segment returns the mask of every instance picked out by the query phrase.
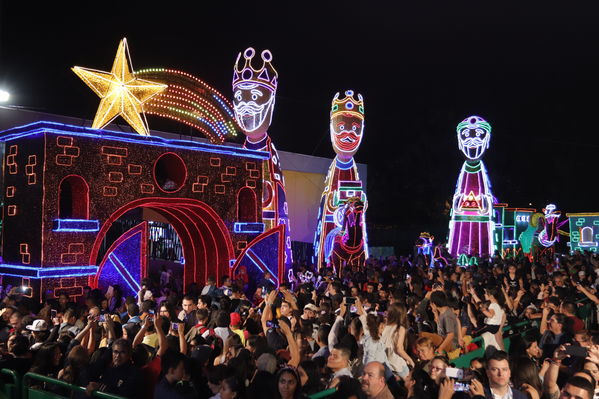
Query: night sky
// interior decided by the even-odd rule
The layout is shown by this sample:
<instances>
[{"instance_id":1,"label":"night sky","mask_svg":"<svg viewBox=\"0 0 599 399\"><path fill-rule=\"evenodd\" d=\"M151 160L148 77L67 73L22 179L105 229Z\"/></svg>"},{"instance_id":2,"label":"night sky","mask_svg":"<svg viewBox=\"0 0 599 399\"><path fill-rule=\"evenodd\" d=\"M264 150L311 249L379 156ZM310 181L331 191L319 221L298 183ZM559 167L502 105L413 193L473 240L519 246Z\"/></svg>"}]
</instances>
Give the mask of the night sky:
<instances>
[{"instance_id":1,"label":"night sky","mask_svg":"<svg viewBox=\"0 0 599 399\"><path fill-rule=\"evenodd\" d=\"M373 7L370 2L296 2L282 9L283 2L272 3L215 1L173 2L79 2L75 3L4 1L0 7L0 85L13 93L13 103L34 110L93 119L99 100L69 69L74 65L109 71L120 39L127 36L134 68L169 67L192 73L230 97L232 67L238 52L249 46L271 49L280 78L271 135L278 149L333 158L328 129L330 102L335 92L351 88L365 96L366 120L365 136L355 160L368 164L369 219L372 244L394 244L406 252L420 231L430 231L443 240L449 223L444 203L452 197L463 158L457 147L455 125L472 113L483 117L493 125L491 145L484 158L497 199L512 206L541 208L552 201L564 212L599 211L596 170L599 141L595 120L599 103L599 9L574 2L501 5L492 8L483 2L425 2L383 2L391 5ZM149 117L150 127L188 134L187 128Z\"/></svg>"}]
</instances>

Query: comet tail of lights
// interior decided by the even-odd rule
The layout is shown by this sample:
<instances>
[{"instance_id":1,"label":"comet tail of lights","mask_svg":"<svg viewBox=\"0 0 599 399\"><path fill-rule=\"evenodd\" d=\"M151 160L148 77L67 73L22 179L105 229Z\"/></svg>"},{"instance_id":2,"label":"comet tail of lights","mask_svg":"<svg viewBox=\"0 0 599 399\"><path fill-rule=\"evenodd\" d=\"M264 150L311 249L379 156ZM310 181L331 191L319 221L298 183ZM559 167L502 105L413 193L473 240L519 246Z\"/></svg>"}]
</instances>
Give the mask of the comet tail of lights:
<instances>
[{"instance_id":1,"label":"comet tail of lights","mask_svg":"<svg viewBox=\"0 0 599 399\"><path fill-rule=\"evenodd\" d=\"M151 114L171 119L189 126L200 131L213 143L223 143L227 137L236 136L239 128L234 116L232 104L219 92L201 80L189 74L177 70L162 68L143 69L135 72L137 78L159 82L167 85L167 89L149 100L144 105L145 114Z\"/></svg>"}]
</instances>

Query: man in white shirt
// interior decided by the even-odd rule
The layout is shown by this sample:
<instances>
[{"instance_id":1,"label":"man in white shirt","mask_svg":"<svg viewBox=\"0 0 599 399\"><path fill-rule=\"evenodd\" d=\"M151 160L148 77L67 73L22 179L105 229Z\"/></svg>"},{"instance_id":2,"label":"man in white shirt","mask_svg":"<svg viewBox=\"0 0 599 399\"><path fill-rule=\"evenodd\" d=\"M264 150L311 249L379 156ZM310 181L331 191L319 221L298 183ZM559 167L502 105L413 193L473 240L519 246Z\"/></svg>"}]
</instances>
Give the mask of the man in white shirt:
<instances>
[{"instance_id":1,"label":"man in white shirt","mask_svg":"<svg viewBox=\"0 0 599 399\"><path fill-rule=\"evenodd\" d=\"M507 353L503 351L496 351L487 358L486 367L486 372L489 382L489 386L485 388L485 399L528 399L525 394L518 390L510 387L511 372Z\"/></svg>"}]
</instances>

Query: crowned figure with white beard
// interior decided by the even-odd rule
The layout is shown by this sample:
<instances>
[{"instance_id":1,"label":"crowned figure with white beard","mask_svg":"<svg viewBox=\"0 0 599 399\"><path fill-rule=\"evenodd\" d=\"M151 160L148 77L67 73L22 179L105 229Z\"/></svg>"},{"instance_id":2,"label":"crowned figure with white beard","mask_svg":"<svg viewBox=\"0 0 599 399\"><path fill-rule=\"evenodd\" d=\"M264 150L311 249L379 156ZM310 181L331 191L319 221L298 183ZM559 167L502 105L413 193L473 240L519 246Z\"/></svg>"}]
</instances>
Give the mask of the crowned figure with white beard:
<instances>
[{"instance_id":1,"label":"crowned figure with white beard","mask_svg":"<svg viewBox=\"0 0 599 399\"><path fill-rule=\"evenodd\" d=\"M364 205L360 220L362 237L360 246L356 245L355 250L348 247L344 257L344 262L353 267L361 267L368 254L366 234L365 213L367 207L366 194L363 189L356 165L353 158L361 142L364 128L364 103L362 95L358 94L355 100L353 90L346 90L344 98L340 98L340 93L336 93L333 99L330 114L330 137L336 156L329 168L325 183L325 187L321 197L314 243L314 264L319 269L330 264L336 237L349 234L344 230L344 212L345 206L349 199L360 199ZM342 237L343 241L347 242L347 237Z\"/></svg>"},{"instance_id":2,"label":"crowned figure with white beard","mask_svg":"<svg viewBox=\"0 0 599 399\"><path fill-rule=\"evenodd\" d=\"M256 52L252 47L246 49L243 53L239 53L235 64L232 84L234 97L233 101L235 117L245 136L244 148L268 152L271 158L262 164L263 180L262 220L265 225L265 232L279 225L285 225L285 264L287 268L291 266L292 260L290 230L288 215L288 206L285 193L285 183L280 164L280 159L267 131L271 123L278 80L278 73L271 64L272 54L268 49L261 52L262 66L257 69L251 64Z\"/></svg>"},{"instance_id":3,"label":"crowned figure with white beard","mask_svg":"<svg viewBox=\"0 0 599 399\"><path fill-rule=\"evenodd\" d=\"M488 148L491 135L491 125L482 118L477 116L470 116L457 125L457 136L459 147L466 159L461 169L452 203L451 218L449 226L448 250L452 256L457 257L463 255L475 257L482 257L494 254L493 233L494 229L493 214L493 208L494 198L491 191L491 186L485 166L481 159L485 150Z\"/></svg>"}]
</instances>

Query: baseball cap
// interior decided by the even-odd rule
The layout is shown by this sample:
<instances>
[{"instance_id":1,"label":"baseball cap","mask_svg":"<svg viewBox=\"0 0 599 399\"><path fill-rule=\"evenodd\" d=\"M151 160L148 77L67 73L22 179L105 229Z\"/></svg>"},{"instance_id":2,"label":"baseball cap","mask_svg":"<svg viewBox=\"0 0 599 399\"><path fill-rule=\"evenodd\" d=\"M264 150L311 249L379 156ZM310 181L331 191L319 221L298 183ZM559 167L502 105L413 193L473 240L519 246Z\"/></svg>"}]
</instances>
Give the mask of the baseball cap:
<instances>
[{"instance_id":1,"label":"baseball cap","mask_svg":"<svg viewBox=\"0 0 599 399\"><path fill-rule=\"evenodd\" d=\"M314 304L310 303L309 303L304 306L304 310L310 310L314 312L319 312L320 309Z\"/></svg>"},{"instance_id":2,"label":"baseball cap","mask_svg":"<svg viewBox=\"0 0 599 399\"><path fill-rule=\"evenodd\" d=\"M33 331L47 331L48 329L48 325L46 321L42 319L35 319L32 324L26 326L26 329Z\"/></svg>"}]
</instances>

